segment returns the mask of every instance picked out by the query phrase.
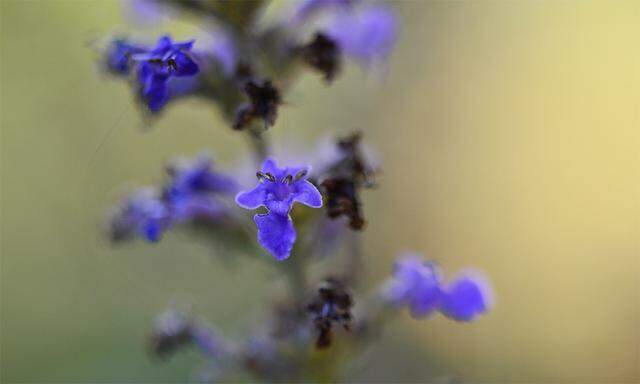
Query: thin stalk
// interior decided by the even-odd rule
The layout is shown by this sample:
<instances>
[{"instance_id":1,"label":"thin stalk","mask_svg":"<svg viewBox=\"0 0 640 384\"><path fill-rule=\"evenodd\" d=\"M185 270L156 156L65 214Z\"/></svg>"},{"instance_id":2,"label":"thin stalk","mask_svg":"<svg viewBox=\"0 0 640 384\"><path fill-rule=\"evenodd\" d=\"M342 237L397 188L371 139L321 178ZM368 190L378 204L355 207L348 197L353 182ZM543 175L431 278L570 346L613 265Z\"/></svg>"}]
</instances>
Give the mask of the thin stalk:
<instances>
[{"instance_id":1,"label":"thin stalk","mask_svg":"<svg viewBox=\"0 0 640 384\"><path fill-rule=\"evenodd\" d=\"M258 165L260 165L265 158L269 155L270 151L270 146L267 139L264 134L256 129L248 129L247 131L253 155Z\"/></svg>"}]
</instances>

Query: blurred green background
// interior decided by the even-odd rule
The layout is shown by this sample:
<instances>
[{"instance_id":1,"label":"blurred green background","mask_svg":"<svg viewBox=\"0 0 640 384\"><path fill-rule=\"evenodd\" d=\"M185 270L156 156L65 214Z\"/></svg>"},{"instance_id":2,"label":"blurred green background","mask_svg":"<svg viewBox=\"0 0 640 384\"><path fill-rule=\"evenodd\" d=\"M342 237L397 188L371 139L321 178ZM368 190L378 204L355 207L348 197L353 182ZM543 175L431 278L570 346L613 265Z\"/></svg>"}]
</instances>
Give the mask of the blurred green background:
<instances>
[{"instance_id":1,"label":"blurred green background","mask_svg":"<svg viewBox=\"0 0 640 384\"><path fill-rule=\"evenodd\" d=\"M493 281L498 303L492 313L473 324L456 324L440 317L416 322L405 315L390 327L371 357L374 363L357 377L363 381L424 381L455 376L471 382L640 382L640 52L640 1L474 1L448 2L407 1L393 3L403 20L401 37L385 79L378 83L353 66L330 88L314 74L305 75L291 93L272 132L274 141L299 140L310 149L314 139L360 127L384 161L381 188L364 195L370 224L364 236L367 254L367 275L371 282L386 276L396 252L413 248L439 261L448 272L471 265L485 270ZM153 317L172 301L187 302L231 335L241 335L281 285L273 271L242 261L230 267L211 257L210 250L174 235L155 246L140 243L117 249L108 247L101 232L105 212L126 186L152 183L161 176L161 163L176 155L192 155L208 147L222 165L230 165L246 154L243 139L225 126L214 109L196 100L172 106L151 130L145 128L125 83L107 80L96 68L92 42L116 31L134 31L144 37L166 30L183 39L194 30L184 22L139 31L126 22L118 1L0 1L1 6L1 326L1 377L4 382L149 382L186 380L196 365L193 354L181 354L167 363L153 362L145 352L143 341Z\"/></svg>"}]
</instances>

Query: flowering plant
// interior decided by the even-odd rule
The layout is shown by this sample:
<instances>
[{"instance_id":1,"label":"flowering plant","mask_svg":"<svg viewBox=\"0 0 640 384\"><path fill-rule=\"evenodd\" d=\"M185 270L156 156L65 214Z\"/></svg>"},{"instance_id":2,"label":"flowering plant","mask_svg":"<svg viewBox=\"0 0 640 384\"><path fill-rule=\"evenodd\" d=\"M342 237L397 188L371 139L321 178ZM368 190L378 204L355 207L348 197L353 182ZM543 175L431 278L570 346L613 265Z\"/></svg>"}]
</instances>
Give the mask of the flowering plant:
<instances>
[{"instance_id":1,"label":"flowering plant","mask_svg":"<svg viewBox=\"0 0 640 384\"><path fill-rule=\"evenodd\" d=\"M135 2L137 12L187 12L201 17L203 25L215 27L216 42L207 46L198 45L198 39L176 42L168 35L161 36L153 45L118 37L105 46L101 62L105 71L130 82L140 110L155 117L183 97L199 97L218 107L230 127L251 139L256 179L250 184L235 175L239 172L219 170L205 153L194 159L175 161L167 169L167 180L162 185L141 188L125 198L110 216L109 236L115 243L141 238L149 242L161 241L164 233L177 226L202 229L198 234L215 239L231 253L256 255L265 262L283 265L282 277L290 283L292 295L277 304L263 329L256 330L243 340L231 340L196 315L171 309L159 316L149 343L153 353L165 358L187 346L196 347L211 363L209 378L228 380L249 375L253 380L272 381L339 380L347 367L338 363L340 347L360 352L366 341L373 340L392 316L406 307L416 320L438 312L455 321L470 322L490 309L492 300L488 282L477 272L466 272L446 284L438 266L414 252L399 257L389 278L368 294L358 291L360 253L356 251L346 254L342 269L324 271L320 278L312 277L307 268L316 259L339 256L335 250L347 233L365 230L367 223L360 194L375 185L378 168L367 154L359 132L337 139L321 158L300 158L297 162L282 164L267 142L268 130L277 125L279 109L288 88L305 69L319 72L327 83L336 80L345 59L351 59L369 71L384 66L398 35L398 19L390 7L351 0L305 0L289 3L290 9L280 9L280 17L263 23L264 1L231 2L198 0L186 1L139 0ZM317 367L333 361L331 373ZM245 210L257 211L252 221Z\"/></svg>"}]
</instances>

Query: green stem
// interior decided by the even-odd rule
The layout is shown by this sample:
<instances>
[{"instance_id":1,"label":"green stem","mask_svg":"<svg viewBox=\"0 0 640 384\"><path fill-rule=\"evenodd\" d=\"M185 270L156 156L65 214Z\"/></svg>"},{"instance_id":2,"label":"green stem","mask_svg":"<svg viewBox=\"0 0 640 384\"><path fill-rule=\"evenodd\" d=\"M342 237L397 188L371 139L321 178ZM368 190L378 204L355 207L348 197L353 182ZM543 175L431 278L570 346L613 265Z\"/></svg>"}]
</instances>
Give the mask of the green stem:
<instances>
[{"instance_id":1,"label":"green stem","mask_svg":"<svg viewBox=\"0 0 640 384\"><path fill-rule=\"evenodd\" d=\"M261 164L264 159L269 155L270 151L269 144L264 134L264 133L253 127L250 127L247 131L250 143L254 157L257 163Z\"/></svg>"},{"instance_id":2,"label":"green stem","mask_svg":"<svg viewBox=\"0 0 640 384\"><path fill-rule=\"evenodd\" d=\"M287 260L281 262L288 280L291 294L297 305L301 305L304 302L307 289L307 280L305 270L304 258L300 252L293 252L294 254Z\"/></svg>"}]
</instances>

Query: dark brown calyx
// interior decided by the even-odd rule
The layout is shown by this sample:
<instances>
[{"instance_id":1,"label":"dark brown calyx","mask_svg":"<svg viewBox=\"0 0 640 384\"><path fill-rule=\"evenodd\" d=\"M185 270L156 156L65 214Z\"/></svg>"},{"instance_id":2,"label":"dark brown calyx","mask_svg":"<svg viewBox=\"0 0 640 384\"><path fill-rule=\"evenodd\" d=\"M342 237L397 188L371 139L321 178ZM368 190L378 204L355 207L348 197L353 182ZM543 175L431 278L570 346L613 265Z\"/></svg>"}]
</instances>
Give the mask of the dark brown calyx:
<instances>
[{"instance_id":1,"label":"dark brown calyx","mask_svg":"<svg viewBox=\"0 0 640 384\"><path fill-rule=\"evenodd\" d=\"M333 218L344 216L348 218L350 227L355 230L363 229L366 222L363 215L359 193L362 188L369 188L375 185L374 179L375 171L366 162L360 149L361 133L355 133L345 138L339 139L336 144L340 151L341 157L327 169L320 185L322 191L326 199L326 211L328 217Z\"/></svg>"},{"instance_id":2,"label":"dark brown calyx","mask_svg":"<svg viewBox=\"0 0 640 384\"><path fill-rule=\"evenodd\" d=\"M259 118L263 120L266 128L274 125L277 117L278 107L282 102L279 90L268 80L261 82L254 80L248 80L243 87L244 94L248 97L249 101L240 105L237 110L233 126L234 129L243 129L255 118Z\"/></svg>"},{"instance_id":3,"label":"dark brown calyx","mask_svg":"<svg viewBox=\"0 0 640 384\"><path fill-rule=\"evenodd\" d=\"M340 281L333 278L329 278L322 283L317 292L317 295L308 307L309 312L314 315L313 322L317 332L316 347L322 349L329 347L333 339L333 326L337 324L341 326L346 330L350 330L352 319L352 315L351 310L353 306L353 300L351 295L346 286Z\"/></svg>"},{"instance_id":4,"label":"dark brown calyx","mask_svg":"<svg viewBox=\"0 0 640 384\"><path fill-rule=\"evenodd\" d=\"M301 56L306 63L324 75L324 77L327 82L331 82L339 72L341 68L341 53L339 47L335 41L324 34L320 32L316 32L312 41L300 49Z\"/></svg>"}]
</instances>

